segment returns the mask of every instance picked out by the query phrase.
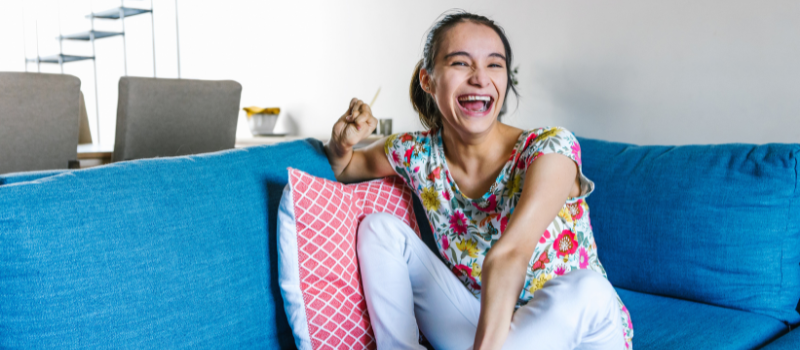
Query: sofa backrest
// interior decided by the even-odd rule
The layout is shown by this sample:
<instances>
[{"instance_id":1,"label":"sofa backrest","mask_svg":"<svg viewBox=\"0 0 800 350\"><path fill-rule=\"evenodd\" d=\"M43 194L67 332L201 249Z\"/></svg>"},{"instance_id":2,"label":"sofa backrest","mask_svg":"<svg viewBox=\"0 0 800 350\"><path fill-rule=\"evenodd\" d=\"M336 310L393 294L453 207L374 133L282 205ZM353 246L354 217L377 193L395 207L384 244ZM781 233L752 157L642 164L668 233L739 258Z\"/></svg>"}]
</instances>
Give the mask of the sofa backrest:
<instances>
[{"instance_id":1,"label":"sofa backrest","mask_svg":"<svg viewBox=\"0 0 800 350\"><path fill-rule=\"evenodd\" d=\"M149 349L182 348L225 349L293 347L294 342L285 315L277 281L276 214L282 189L287 181L288 165L318 176L334 179L319 141L299 141L271 146L255 147L194 156L123 162L91 169L51 173L5 175L0 189L0 348L94 348Z\"/></svg>"},{"instance_id":2,"label":"sofa backrest","mask_svg":"<svg viewBox=\"0 0 800 350\"><path fill-rule=\"evenodd\" d=\"M800 322L796 309L800 295L800 191L798 180L800 144L747 145L743 144L680 146L640 146L580 138L585 175L596 182L596 191L587 199L600 259L615 286L637 291L680 298L768 315L793 324Z\"/></svg>"}]
</instances>

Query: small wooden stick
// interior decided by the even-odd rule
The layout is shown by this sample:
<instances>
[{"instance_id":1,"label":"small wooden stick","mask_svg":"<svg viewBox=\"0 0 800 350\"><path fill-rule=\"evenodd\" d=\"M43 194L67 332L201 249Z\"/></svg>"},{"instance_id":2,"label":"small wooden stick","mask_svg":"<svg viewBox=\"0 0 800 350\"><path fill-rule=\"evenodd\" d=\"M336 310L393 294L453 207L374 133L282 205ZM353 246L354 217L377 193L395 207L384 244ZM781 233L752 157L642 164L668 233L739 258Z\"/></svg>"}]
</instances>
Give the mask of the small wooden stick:
<instances>
[{"instance_id":1,"label":"small wooden stick","mask_svg":"<svg viewBox=\"0 0 800 350\"><path fill-rule=\"evenodd\" d=\"M380 86L376 93L369 105L369 106L371 109L375 102L378 97L381 90L381 88Z\"/></svg>"}]
</instances>

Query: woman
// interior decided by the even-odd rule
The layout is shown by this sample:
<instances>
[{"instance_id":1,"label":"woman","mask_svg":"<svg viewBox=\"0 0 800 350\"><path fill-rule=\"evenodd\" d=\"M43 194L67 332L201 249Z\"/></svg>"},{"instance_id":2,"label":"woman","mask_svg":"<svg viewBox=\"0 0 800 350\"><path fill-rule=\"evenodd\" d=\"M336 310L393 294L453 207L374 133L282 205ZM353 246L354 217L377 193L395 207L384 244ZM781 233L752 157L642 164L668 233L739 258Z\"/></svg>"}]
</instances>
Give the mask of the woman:
<instances>
[{"instance_id":1,"label":"woman","mask_svg":"<svg viewBox=\"0 0 800 350\"><path fill-rule=\"evenodd\" d=\"M633 333L628 312L606 278L597 256L585 199L595 185L581 173L579 144L571 133L561 128L546 128L524 131L501 123L499 118L509 90L516 92L510 80L511 49L502 29L486 17L462 12L447 14L429 30L422 60L416 66L410 89L412 103L427 131L393 135L362 150L353 151L353 146L368 136L377 124L368 105L354 98L345 114L335 124L326 151L338 181L353 182L400 174L423 201L444 264L419 240L411 229L393 216L378 213L365 218L359 228L357 249L367 305L379 349L418 349L418 328L436 349L629 349Z\"/></svg>"}]
</instances>

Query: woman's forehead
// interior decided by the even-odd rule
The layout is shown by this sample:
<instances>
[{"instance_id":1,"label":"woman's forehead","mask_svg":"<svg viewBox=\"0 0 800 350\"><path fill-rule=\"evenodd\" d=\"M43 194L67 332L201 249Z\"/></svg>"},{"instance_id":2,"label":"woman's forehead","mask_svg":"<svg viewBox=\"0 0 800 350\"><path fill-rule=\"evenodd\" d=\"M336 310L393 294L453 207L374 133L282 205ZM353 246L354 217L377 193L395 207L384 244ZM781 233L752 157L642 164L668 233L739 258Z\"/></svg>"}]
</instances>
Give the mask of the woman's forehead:
<instances>
[{"instance_id":1,"label":"woman's forehead","mask_svg":"<svg viewBox=\"0 0 800 350\"><path fill-rule=\"evenodd\" d=\"M465 52L474 58L484 58L494 54L499 54L505 57L505 49L499 35L491 28L485 25L467 21L458 24L448 30L445 34L441 43L441 46L437 55L443 58L447 55L456 52Z\"/></svg>"}]
</instances>

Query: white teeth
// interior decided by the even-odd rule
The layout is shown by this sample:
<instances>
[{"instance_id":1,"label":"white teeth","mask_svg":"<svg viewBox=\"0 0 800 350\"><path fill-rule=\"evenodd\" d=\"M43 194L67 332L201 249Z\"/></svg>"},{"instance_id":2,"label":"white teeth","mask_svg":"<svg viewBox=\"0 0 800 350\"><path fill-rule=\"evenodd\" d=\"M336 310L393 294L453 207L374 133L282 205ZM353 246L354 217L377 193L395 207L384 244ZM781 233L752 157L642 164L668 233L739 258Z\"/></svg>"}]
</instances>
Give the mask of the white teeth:
<instances>
[{"instance_id":1,"label":"white teeth","mask_svg":"<svg viewBox=\"0 0 800 350\"><path fill-rule=\"evenodd\" d=\"M487 96L480 96L471 95L467 96L463 96L458 99L460 101L483 101L487 102L491 101L491 97Z\"/></svg>"}]
</instances>

